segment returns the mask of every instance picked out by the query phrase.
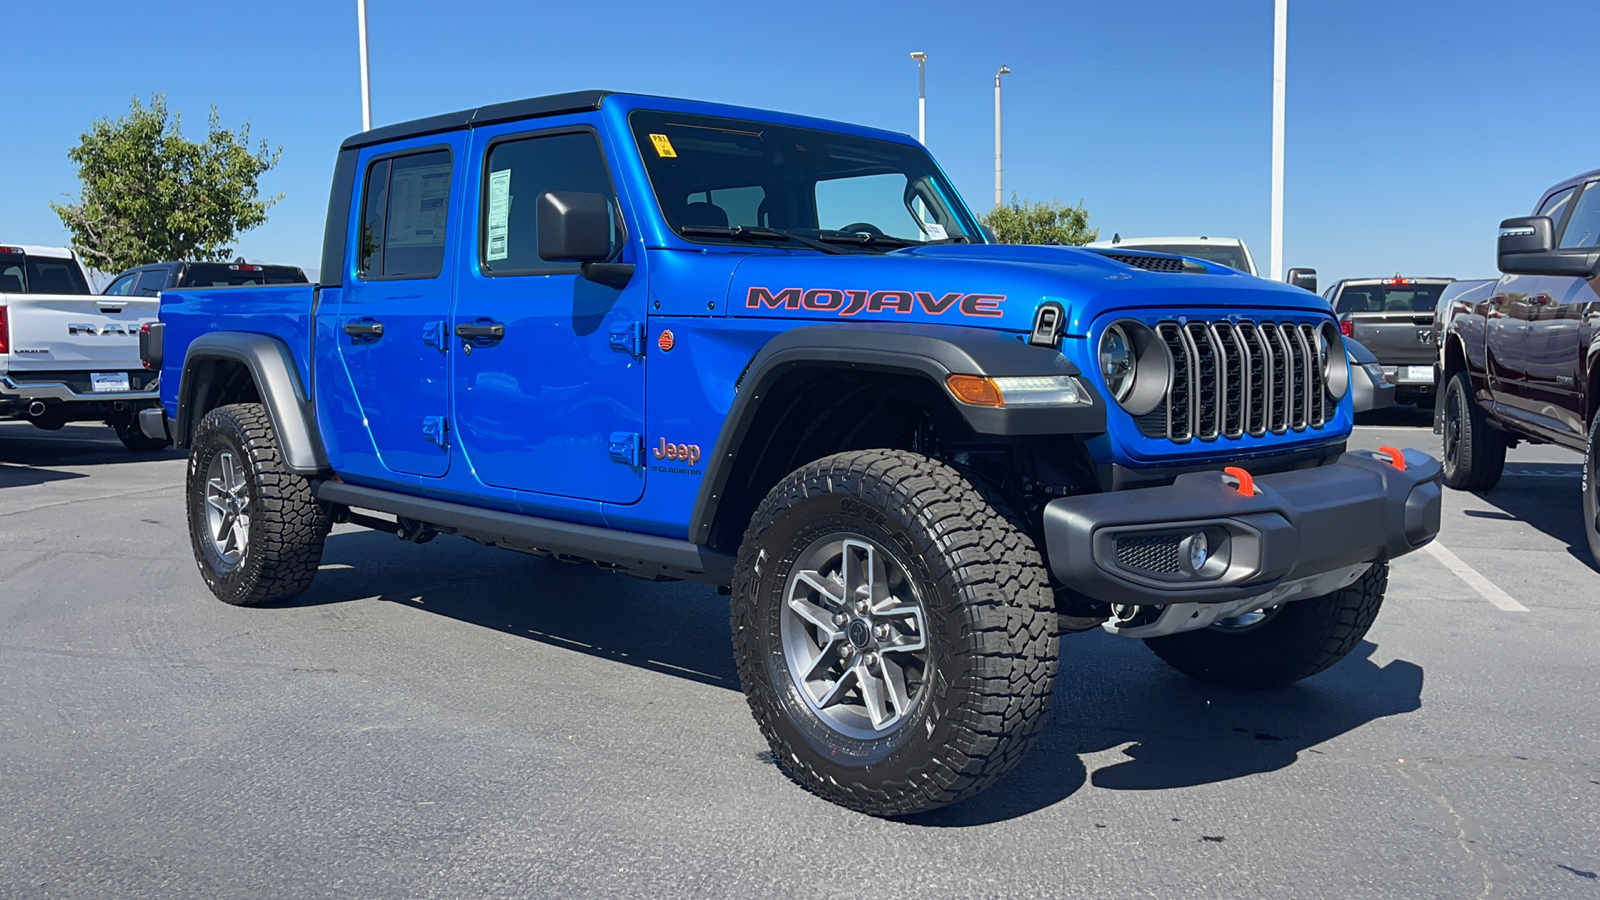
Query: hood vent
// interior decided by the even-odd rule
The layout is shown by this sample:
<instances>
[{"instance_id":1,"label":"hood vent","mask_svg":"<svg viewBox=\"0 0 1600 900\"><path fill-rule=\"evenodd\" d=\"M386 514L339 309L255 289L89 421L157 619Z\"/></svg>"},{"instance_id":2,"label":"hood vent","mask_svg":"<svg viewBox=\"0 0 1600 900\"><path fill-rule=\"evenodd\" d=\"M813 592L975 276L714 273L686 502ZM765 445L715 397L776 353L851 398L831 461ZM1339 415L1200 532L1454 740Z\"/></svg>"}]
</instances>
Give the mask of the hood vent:
<instances>
[{"instance_id":1,"label":"hood vent","mask_svg":"<svg viewBox=\"0 0 1600 900\"><path fill-rule=\"evenodd\" d=\"M1085 248L1126 265L1157 272L1200 274L1210 272L1207 267L1175 256L1100 250L1089 248Z\"/></svg>"}]
</instances>

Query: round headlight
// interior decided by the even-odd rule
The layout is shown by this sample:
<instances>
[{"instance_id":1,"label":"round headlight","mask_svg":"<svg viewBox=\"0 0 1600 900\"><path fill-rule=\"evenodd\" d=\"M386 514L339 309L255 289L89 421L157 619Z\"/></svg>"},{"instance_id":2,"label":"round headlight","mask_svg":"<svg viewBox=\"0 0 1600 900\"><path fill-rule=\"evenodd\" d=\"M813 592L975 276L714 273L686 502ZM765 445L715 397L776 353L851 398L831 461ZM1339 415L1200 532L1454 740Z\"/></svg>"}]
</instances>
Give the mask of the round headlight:
<instances>
[{"instance_id":1,"label":"round headlight","mask_svg":"<svg viewBox=\"0 0 1600 900\"><path fill-rule=\"evenodd\" d=\"M1146 415L1159 407L1168 392L1172 369L1171 355L1166 346L1150 327L1136 320L1124 319L1109 325L1100 338L1098 350L1100 369L1107 389L1122 408L1134 416Z\"/></svg>"},{"instance_id":2,"label":"round headlight","mask_svg":"<svg viewBox=\"0 0 1600 900\"><path fill-rule=\"evenodd\" d=\"M1135 360L1132 342L1122 324L1114 324L1108 328L1101 338L1099 352L1101 371L1108 390L1120 404L1132 390L1135 375L1134 368Z\"/></svg>"},{"instance_id":3,"label":"round headlight","mask_svg":"<svg viewBox=\"0 0 1600 900\"><path fill-rule=\"evenodd\" d=\"M1336 401L1342 399L1348 391L1349 383L1349 363L1343 337L1336 325L1325 321L1318 329L1318 350L1323 363L1323 376L1327 391Z\"/></svg>"}]
</instances>

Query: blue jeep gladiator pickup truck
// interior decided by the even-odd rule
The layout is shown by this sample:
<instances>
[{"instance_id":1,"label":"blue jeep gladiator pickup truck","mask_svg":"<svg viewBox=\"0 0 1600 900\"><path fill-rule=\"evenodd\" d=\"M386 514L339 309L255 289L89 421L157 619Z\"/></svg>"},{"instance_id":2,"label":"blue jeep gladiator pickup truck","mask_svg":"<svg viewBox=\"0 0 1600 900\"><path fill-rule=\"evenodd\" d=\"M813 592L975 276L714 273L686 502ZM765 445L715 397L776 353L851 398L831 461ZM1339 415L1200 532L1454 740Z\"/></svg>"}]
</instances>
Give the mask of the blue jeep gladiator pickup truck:
<instances>
[{"instance_id":1,"label":"blue jeep gladiator pickup truck","mask_svg":"<svg viewBox=\"0 0 1600 900\"><path fill-rule=\"evenodd\" d=\"M932 808L978 793L1017 763L1047 716L1061 633L1100 627L1145 643L1181 672L1246 687L1284 685L1335 664L1362 639L1383 601L1389 561L1430 541L1439 527L1439 464L1424 453L1346 451L1353 416L1345 350L1329 306L1313 294L1190 258L1134 251L994 245L923 147L903 135L782 114L661 98L588 91L502 104L377 129L345 140L336 161L319 284L168 291L144 347L161 371L162 408L142 424L189 450L187 512L198 569L215 596L236 605L283 602L311 584L331 525L348 521L421 541L440 533L649 578L696 580L728 590L735 657L751 709L783 769L804 788L855 810L890 816Z\"/></svg>"}]
</instances>

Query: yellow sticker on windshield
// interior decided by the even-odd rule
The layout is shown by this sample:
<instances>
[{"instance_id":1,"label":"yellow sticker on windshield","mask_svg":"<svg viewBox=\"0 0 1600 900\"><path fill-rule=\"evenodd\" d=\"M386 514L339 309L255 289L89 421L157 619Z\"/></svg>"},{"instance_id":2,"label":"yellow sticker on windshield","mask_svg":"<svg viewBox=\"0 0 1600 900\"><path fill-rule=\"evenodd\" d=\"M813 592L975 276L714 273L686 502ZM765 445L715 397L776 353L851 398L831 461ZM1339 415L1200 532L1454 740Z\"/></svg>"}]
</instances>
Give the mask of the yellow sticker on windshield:
<instances>
[{"instance_id":1,"label":"yellow sticker on windshield","mask_svg":"<svg viewBox=\"0 0 1600 900\"><path fill-rule=\"evenodd\" d=\"M676 158L677 154L668 137L663 134L650 134L649 136L659 157L668 158Z\"/></svg>"}]
</instances>

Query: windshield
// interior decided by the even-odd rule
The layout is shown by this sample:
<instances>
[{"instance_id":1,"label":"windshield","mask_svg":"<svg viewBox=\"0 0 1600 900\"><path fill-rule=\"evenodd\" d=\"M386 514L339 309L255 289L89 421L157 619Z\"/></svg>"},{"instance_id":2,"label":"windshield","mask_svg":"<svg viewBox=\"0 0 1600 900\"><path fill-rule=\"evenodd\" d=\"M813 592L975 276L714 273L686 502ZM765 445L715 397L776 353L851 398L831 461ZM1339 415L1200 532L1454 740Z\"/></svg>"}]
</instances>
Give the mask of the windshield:
<instances>
[{"instance_id":1,"label":"windshield","mask_svg":"<svg viewBox=\"0 0 1600 900\"><path fill-rule=\"evenodd\" d=\"M1127 249L1157 252L1191 257L1228 266L1243 272L1249 273L1249 267L1239 247L1222 244L1140 244L1136 245L1128 244Z\"/></svg>"},{"instance_id":2,"label":"windshield","mask_svg":"<svg viewBox=\"0 0 1600 900\"><path fill-rule=\"evenodd\" d=\"M83 295L91 293L80 268L74 260L56 257L30 256L18 253L0 254L0 293L33 294Z\"/></svg>"},{"instance_id":3,"label":"windshield","mask_svg":"<svg viewBox=\"0 0 1600 900\"><path fill-rule=\"evenodd\" d=\"M697 241L727 242L752 235L731 233L741 228L770 230L877 251L938 240L984 242L977 227L960 206L955 193L926 152L912 145L745 120L640 110L629 119L662 211L673 231ZM850 237L870 236L858 242Z\"/></svg>"},{"instance_id":4,"label":"windshield","mask_svg":"<svg viewBox=\"0 0 1600 900\"><path fill-rule=\"evenodd\" d=\"M1432 312L1448 283L1423 283L1409 282L1401 284L1375 283L1349 284L1342 289L1335 301L1335 312L1340 313L1383 312Z\"/></svg>"},{"instance_id":5,"label":"windshield","mask_svg":"<svg viewBox=\"0 0 1600 900\"><path fill-rule=\"evenodd\" d=\"M191 264L178 287L214 287L256 285L293 284L307 283L307 278L300 269L290 266L243 266L236 264Z\"/></svg>"}]
</instances>

